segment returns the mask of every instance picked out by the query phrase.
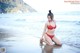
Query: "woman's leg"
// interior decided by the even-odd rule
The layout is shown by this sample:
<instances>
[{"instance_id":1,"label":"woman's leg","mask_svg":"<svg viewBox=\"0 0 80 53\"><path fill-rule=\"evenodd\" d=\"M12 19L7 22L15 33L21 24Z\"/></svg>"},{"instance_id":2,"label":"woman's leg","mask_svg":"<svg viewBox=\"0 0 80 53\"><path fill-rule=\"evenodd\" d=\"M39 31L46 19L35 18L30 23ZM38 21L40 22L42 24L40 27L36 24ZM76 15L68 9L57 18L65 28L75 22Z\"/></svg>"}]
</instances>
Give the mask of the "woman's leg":
<instances>
[{"instance_id":1,"label":"woman's leg","mask_svg":"<svg viewBox=\"0 0 80 53\"><path fill-rule=\"evenodd\" d=\"M44 36L46 44L51 45L53 45L53 42L50 37L48 37L45 33L45 38Z\"/></svg>"},{"instance_id":2,"label":"woman's leg","mask_svg":"<svg viewBox=\"0 0 80 53\"><path fill-rule=\"evenodd\" d=\"M52 39L55 43L56 44L60 46L62 45L60 41L54 36Z\"/></svg>"}]
</instances>

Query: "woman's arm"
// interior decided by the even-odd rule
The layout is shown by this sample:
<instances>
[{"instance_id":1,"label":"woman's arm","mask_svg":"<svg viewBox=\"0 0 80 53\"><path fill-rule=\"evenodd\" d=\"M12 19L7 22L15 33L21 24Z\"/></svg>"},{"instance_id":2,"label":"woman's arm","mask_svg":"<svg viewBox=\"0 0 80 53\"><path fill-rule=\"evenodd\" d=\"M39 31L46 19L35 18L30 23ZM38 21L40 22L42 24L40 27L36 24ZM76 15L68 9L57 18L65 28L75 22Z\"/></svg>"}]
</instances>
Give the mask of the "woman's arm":
<instances>
[{"instance_id":1,"label":"woman's arm","mask_svg":"<svg viewBox=\"0 0 80 53\"><path fill-rule=\"evenodd\" d=\"M47 23L45 23L44 29L42 35L42 39L43 37L44 36L46 31Z\"/></svg>"},{"instance_id":2,"label":"woman's arm","mask_svg":"<svg viewBox=\"0 0 80 53\"><path fill-rule=\"evenodd\" d=\"M54 19L55 29L57 26L56 25L56 21Z\"/></svg>"}]
</instances>

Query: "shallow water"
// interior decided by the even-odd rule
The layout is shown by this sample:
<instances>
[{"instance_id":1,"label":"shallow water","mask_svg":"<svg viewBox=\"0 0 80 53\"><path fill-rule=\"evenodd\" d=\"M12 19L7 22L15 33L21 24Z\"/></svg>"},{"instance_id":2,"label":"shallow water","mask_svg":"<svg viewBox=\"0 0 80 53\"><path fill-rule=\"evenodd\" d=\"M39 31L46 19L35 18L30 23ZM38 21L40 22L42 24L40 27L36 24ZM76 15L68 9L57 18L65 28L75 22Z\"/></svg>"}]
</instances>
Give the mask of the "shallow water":
<instances>
[{"instance_id":1,"label":"shallow water","mask_svg":"<svg viewBox=\"0 0 80 53\"><path fill-rule=\"evenodd\" d=\"M39 52L37 53L41 53L41 49L38 42L39 42L39 37L40 39L43 30L44 24L47 20L46 16L45 14L35 13L31 13L27 14L26 13L22 14L0 14L0 47L4 47L8 48L7 53L12 53L12 50L10 50L12 48L13 49L14 47L13 53L19 52L20 53L20 52L23 53L20 51L24 51L24 53L28 52L31 53L34 51L36 53ZM55 32L56 37L61 40L62 43L67 45L73 47L80 49L80 31L79 33L80 27L80 16L78 15L73 16L75 15L57 15L56 13L55 18L57 26L57 28ZM30 44L33 44L32 49L31 51L30 47L31 48ZM35 45L36 42L36 47ZM25 49L20 49L23 48ZM56 53L56 51L54 52ZM29 39L26 39L27 38ZM64 46L65 48L65 45ZM34 50L33 49L34 47Z\"/></svg>"}]
</instances>

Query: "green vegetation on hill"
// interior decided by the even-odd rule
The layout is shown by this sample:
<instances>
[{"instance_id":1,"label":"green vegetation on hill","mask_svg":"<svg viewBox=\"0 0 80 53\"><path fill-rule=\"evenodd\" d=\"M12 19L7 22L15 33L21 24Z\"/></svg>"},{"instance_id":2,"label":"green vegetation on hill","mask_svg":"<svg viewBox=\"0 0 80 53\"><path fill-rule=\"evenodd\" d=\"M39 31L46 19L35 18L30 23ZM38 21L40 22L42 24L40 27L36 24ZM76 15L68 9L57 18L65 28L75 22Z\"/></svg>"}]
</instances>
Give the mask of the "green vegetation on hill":
<instances>
[{"instance_id":1,"label":"green vegetation on hill","mask_svg":"<svg viewBox=\"0 0 80 53\"><path fill-rule=\"evenodd\" d=\"M20 13L25 12L35 12L37 11L30 6L24 2L22 1L24 0L0 0L0 13L13 13L22 12Z\"/></svg>"}]
</instances>

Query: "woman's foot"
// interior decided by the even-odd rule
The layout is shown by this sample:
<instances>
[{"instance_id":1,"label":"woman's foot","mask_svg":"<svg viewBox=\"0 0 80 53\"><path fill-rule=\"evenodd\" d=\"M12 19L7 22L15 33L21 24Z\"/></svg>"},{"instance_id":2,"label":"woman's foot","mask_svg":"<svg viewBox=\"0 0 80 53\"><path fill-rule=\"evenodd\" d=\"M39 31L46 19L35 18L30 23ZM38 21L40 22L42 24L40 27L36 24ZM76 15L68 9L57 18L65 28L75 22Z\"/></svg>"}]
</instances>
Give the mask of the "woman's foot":
<instances>
[{"instance_id":1,"label":"woman's foot","mask_svg":"<svg viewBox=\"0 0 80 53\"><path fill-rule=\"evenodd\" d=\"M60 46L62 46L62 44L56 44L55 42L55 45Z\"/></svg>"}]
</instances>

